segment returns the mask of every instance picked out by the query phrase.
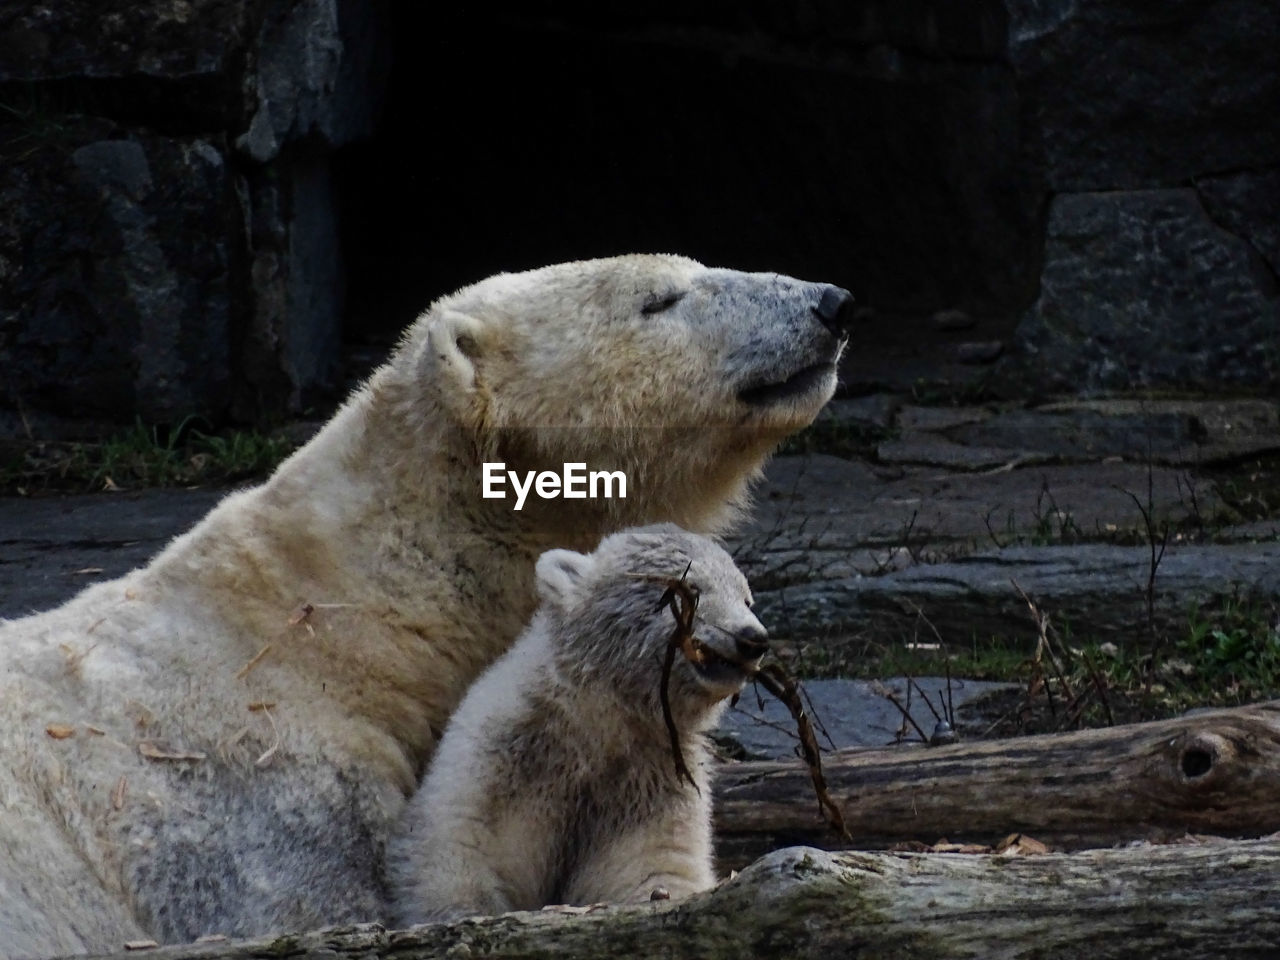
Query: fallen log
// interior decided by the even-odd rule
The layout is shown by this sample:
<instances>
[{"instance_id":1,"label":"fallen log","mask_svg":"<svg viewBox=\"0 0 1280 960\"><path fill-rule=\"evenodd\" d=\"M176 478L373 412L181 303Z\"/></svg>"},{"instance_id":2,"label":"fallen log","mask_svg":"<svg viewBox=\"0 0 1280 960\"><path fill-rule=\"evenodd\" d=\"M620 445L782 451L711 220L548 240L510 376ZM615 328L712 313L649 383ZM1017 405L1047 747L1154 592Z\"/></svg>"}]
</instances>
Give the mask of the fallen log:
<instances>
[{"instance_id":1,"label":"fallen log","mask_svg":"<svg viewBox=\"0 0 1280 960\"><path fill-rule=\"evenodd\" d=\"M570 914L545 911L504 915L388 932L374 925L239 942L169 947L145 952L146 960L258 960L263 957L326 960L416 960L431 957L490 957L568 960L605 960L624 957L735 958L927 957L931 960L965 957L1110 958L1175 960L1208 957L1274 957L1280 933L1280 843L1273 841L1217 841L1197 845L1153 846L1028 857L892 853L829 853L808 847L775 852L713 891L683 901L598 909Z\"/></svg>"},{"instance_id":2,"label":"fallen log","mask_svg":"<svg viewBox=\"0 0 1280 960\"><path fill-rule=\"evenodd\" d=\"M717 851L721 868L739 867L778 847L802 844L828 848L881 848L908 841L993 843L1013 832L1022 832L1060 850L1100 847L1137 839L1165 839L1190 833L1257 837L1280 829L1280 700L1251 706L1201 713L1172 720L1085 731L929 748L908 746L832 753L823 762L829 792L842 809L851 840L843 841L825 824L813 795L808 769L799 761L725 763L715 779L715 819Z\"/></svg>"}]
</instances>

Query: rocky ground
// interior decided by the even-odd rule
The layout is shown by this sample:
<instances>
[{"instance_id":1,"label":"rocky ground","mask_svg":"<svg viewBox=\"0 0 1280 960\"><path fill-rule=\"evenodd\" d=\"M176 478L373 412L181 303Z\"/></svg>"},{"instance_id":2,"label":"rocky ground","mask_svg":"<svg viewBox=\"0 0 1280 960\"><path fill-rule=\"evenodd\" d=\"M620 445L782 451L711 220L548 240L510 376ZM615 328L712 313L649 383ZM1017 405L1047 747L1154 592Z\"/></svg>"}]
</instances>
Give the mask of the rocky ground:
<instances>
[{"instance_id":1,"label":"rocky ground","mask_svg":"<svg viewBox=\"0 0 1280 960\"><path fill-rule=\"evenodd\" d=\"M1280 597L1280 482L1275 455L1280 449L1277 403L1267 400L1080 401L1027 408L918 406L883 395L833 403L819 424L829 446L846 436L867 455L851 459L821 454L780 458L771 466L753 523L735 545L774 630L788 636L845 635L870 631L916 637L925 619L949 643L1031 630L1031 621L1013 580L1051 612L1070 622L1076 634L1121 639L1146 627L1152 538L1169 540L1156 572L1151 613L1162 625L1185 615L1187 606L1232 596Z\"/></svg>"},{"instance_id":2,"label":"rocky ground","mask_svg":"<svg viewBox=\"0 0 1280 960\"><path fill-rule=\"evenodd\" d=\"M1280 410L1271 400L1110 400L1028 406L918 404L898 393L835 401L812 433L797 444L833 452L781 455L771 464L751 523L731 545L754 585L758 608L793 668L810 675L859 675L895 664L894 650L933 656L938 675L946 658L993 640L1031 652L1038 630L1020 590L1072 638L1133 646L1155 629L1168 634L1184 628L1191 611L1251 603L1274 625L1280 585ZM0 501L0 616L13 617L55 605L89 583L118 575L139 564L205 513L226 491L193 488ZM858 681L810 684L820 713L839 746L888 742L901 733L902 717L880 688ZM747 755L766 755L791 749L785 733L749 718L757 706L749 695L726 725ZM984 724L964 711L989 685L956 678L951 696L972 731ZM916 695L912 713L929 735L936 722ZM1152 578L1153 539L1165 545ZM898 699L905 703L906 681L897 680ZM944 680L927 684L933 701ZM769 721L785 728L785 716L768 714Z\"/></svg>"}]
</instances>

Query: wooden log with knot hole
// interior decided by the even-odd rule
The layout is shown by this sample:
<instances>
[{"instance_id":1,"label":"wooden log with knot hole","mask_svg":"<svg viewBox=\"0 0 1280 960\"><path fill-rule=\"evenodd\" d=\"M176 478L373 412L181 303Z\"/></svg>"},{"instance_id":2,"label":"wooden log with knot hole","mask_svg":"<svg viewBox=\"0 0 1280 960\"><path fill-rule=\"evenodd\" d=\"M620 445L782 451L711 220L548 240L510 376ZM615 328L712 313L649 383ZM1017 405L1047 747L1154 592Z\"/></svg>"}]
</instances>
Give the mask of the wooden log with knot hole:
<instances>
[{"instance_id":1,"label":"wooden log with knot hole","mask_svg":"<svg viewBox=\"0 0 1280 960\"><path fill-rule=\"evenodd\" d=\"M716 889L685 901L511 914L392 932L370 925L233 942L171 946L145 952L148 960L258 960L263 957L326 960L424 960L429 957L493 957L568 960L637 957L827 960L835 956L956 958L963 957L1161 960L1280 956L1280 839L1211 840L1040 855L978 854L838 852L796 846L773 851ZM825 766L831 793L840 801L855 844L868 845L940 838L988 843L1016 831L1066 849L1193 832L1253 836L1280 828L1280 701L1159 722L1100 730L926 749L871 750L829 757ZM778 844L804 840L837 843L818 814L807 769L797 762L728 764L716 790L718 842L739 862Z\"/></svg>"},{"instance_id":2,"label":"wooden log with knot hole","mask_svg":"<svg viewBox=\"0 0 1280 960\"><path fill-rule=\"evenodd\" d=\"M772 849L799 844L829 848L877 849L906 841L994 843L1010 833L1023 833L1062 851L1103 846L1139 839L1167 839L1189 833L1255 837L1280 830L1280 700L1246 707L1203 712L1171 720L1067 733L933 747L898 747L827 754L823 765L830 794L840 803L851 838L844 842L827 827L819 814L807 768L799 762L731 762L720 767L715 784L715 821L719 862L724 869L740 867Z\"/></svg>"},{"instance_id":3,"label":"wooden log with knot hole","mask_svg":"<svg viewBox=\"0 0 1280 960\"><path fill-rule=\"evenodd\" d=\"M317 960L412 960L483 957L561 960L661 957L677 960L831 960L835 958L972 958L1088 960L1198 960L1205 958L1276 957L1280 931L1280 842L1219 840L1196 845L1152 846L1023 857L988 855L829 852L800 847L776 851L717 888L684 901L508 914L389 932L371 925L224 943L168 947L144 953L146 960L261 960L266 957Z\"/></svg>"}]
</instances>

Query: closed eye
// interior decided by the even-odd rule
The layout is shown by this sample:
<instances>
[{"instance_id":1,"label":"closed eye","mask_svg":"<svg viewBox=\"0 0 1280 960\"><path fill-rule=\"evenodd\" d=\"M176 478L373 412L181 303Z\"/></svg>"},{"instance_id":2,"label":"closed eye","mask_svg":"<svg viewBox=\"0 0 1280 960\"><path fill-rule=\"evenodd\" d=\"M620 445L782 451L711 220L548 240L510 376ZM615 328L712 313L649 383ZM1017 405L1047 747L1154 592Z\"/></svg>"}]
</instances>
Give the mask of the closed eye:
<instances>
[{"instance_id":1,"label":"closed eye","mask_svg":"<svg viewBox=\"0 0 1280 960\"><path fill-rule=\"evenodd\" d=\"M684 292L673 292L665 294L650 296L641 307L641 314L650 315L662 312L669 309L679 302L684 296Z\"/></svg>"}]
</instances>

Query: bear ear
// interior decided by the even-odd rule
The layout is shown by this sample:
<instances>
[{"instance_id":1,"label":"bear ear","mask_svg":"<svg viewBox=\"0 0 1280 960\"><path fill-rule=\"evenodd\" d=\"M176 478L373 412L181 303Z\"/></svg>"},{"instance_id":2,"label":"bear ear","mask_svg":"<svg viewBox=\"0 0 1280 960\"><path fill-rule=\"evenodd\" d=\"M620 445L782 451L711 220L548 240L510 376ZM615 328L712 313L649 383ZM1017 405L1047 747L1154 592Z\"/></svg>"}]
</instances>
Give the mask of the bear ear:
<instances>
[{"instance_id":1,"label":"bear ear","mask_svg":"<svg viewBox=\"0 0 1280 960\"><path fill-rule=\"evenodd\" d=\"M594 561L591 556L564 549L554 549L543 553L536 563L537 592L541 600L562 608L568 607L581 590L581 586L594 566Z\"/></svg>"},{"instance_id":2,"label":"bear ear","mask_svg":"<svg viewBox=\"0 0 1280 960\"><path fill-rule=\"evenodd\" d=\"M471 392L475 381L475 369L474 360L479 352L479 337L483 328L483 323L472 316L446 308L429 320L426 356L423 360L434 366L440 377L447 381L451 389L461 393Z\"/></svg>"}]
</instances>

